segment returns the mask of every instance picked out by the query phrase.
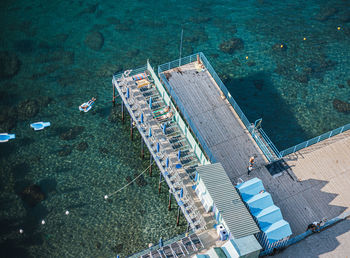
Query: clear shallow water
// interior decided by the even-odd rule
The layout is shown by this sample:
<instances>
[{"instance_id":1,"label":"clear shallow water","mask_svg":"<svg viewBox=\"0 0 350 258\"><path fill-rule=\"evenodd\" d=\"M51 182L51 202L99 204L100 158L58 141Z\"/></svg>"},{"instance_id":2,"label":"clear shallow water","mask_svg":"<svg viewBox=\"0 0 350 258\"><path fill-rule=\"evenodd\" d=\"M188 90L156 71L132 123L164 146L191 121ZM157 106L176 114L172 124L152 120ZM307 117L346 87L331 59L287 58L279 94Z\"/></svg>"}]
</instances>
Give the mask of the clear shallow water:
<instances>
[{"instance_id":1,"label":"clear shallow water","mask_svg":"<svg viewBox=\"0 0 350 258\"><path fill-rule=\"evenodd\" d=\"M17 140L0 145L1 179L1 246L8 256L35 257L112 257L117 253L125 256L144 248L151 242L157 242L160 237L169 238L186 230L185 220L176 228L176 210L167 212L167 191L164 186L160 197L157 190L158 177L156 170L153 177L144 176L147 185L141 187L135 183L107 202L103 200L103 196L118 189L127 183L126 178L142 172L149 164L147 154L144 162L140 158L140 140L129 141L129 123L121 124L119 105L114 116L110 102L112 90L111 77L113 72L144 65L148 57L154 66L178 58L181 27L184 28L183 56L200 51L204 52L251 122L262 117L264 129L280 150L350 122L350 114L339 112L333 106L334 98L350 103L349 67L350 59L350 24L347 18L350 7L346 1L305 2L301 1L198 1L191 3L184 1L161 1L150 3L146 1L129 1L124 3L83 1L44 1L29 2L21 1L2 1L0 11L1 31L0 50L14 53L21 62L19 72L11 78L0 80L1 130L16 133ZM33 208L25 206L18 193L25 187L34 183L40 185L46 194L46 199ZM91 31L100 31L105 39L102 48L96 51L86 46L85 37ZM220 50L220 43L233 37L242 38L245 47L230 54ZM77 106L95 95L98 100L93 110L86 114L79 114ZM29 122L50 120L52 127L40 132L30 131ZM75 127L78 133L74 139L64 140L59 136ZM84 151L79 151L77 145L85 141L89 147ZM284 51L272 47L276 44L285 46ZM25 235L18 234L19 228L24 228ZM65 209L70 211L69 217L64 214ZM39 224L42 219L46 221L45 225Z\"/></svg>"}]
</instances>

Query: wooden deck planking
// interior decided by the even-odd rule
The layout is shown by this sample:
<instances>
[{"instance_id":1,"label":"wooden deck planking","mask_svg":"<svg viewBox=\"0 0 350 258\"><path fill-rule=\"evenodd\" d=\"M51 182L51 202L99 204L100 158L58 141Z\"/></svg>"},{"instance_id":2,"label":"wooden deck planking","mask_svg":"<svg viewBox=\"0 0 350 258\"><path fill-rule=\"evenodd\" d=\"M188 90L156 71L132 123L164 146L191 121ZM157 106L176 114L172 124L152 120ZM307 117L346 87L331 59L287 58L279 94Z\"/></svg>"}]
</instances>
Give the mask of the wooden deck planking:
<instances>
[{"instance_id":1,"label":"wooden deck planking","mask_svg":"<svg viewBox=\"0 0 350 258\"><path fill-rule=\"evenodd\" d=\"M287 156L285 160L290 167L289 171L295 180L284 171L279 177L273 177L265 167L265 160L260 150L248 132L227 100L221 100L220 91L207 71L197 73L193 73L193 63L181 67L182 74L169 70L172 75L169 81L205 142L210 148L217 161L223 165L232 183L236 183L238 178L246 180L256 176L262 180L267 191L270 192L276 205L280 207L285 220L291 224L293 235L302 233L306 228L308 224L326 217L330 219L339 215L350 207L350 151L350 132L346 132ZM255 168L250 177L246 177L248 160L252 154L258 154Z\"/></svg>"}]
</instances>

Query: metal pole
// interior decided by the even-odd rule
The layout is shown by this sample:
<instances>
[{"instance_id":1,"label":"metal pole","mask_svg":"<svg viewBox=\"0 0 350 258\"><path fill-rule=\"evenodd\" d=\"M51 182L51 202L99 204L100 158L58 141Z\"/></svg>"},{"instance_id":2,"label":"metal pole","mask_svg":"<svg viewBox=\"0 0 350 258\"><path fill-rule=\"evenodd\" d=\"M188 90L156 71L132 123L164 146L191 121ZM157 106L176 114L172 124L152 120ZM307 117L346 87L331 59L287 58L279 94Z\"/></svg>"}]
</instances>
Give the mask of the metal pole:
<instances>
[{"instance_id":1,"label":"metal pole","mask_svg":"<svg viewBox=\"0 0 350 258\"><path fill-rule=\"evenodd\" d=\"M169 212L171 209L171 196L172 192L171 194L171 189L169 189L169 197L168 210Z\"/></svg>"},{"instance_id":2,"label":"metal pole","mask_svg":"<svg viewBox=\"0 0 350 258\"><path fill-rule=\"evenodd\" d=\"M123 101L121 106L122 110L122 121L124 124L124 105Z\"/></svg>"},{"instance_id":3,"label":"metal pole","mask_svg":"<svg viewBox=\"0 0 350 258\"><path fill-rule=\"evenodd\" d=\"M159 182L159 186L158 189L160 195L161 189L162 177L162 173L160 172Z\"/></svg>"},{"instance_id":4,"label":"metal pole","mask_svg":"<svg viewBox=\"0 0 350 258\"><path fill-rule=\"evenodd\" d=\"M130 117L130 138L132 142L133 140L133 120L131 116Z\"/></svg>"},{"instance_id":5,"label":"metal pole","mask_svg":"<svg viewBox=\"0 0 350 258\"><path fill-rule=\"evenodd\" d=\"M181 65L181 61L182 49L183 35L183 28L181 32L181 37L180 50L179 65L180 67Z\"/></svg>"},{"instance_id":6,"label":"metal pole","mask_svg":"<svg viewBox=\"0 0 350 258\"><path fill-rule=\"evenodd\" d=\"M113 107L115 107L115 87L112 83L113 87Z\"/></svg>"},{"instance_id":7,"label":"metal pole","mask_svg":"<svg viewBox=\"0 0 350 258\"><path fill-rule=\"evenodd\" d=\"M179 226L180 210L180 206L178 207L177 218L177 224L175 225Z\"/></svg>"},{"instance_id":8,"label":"metal pole","mask_svg":"<svg viewBox=\"0 0 350 258\"><path fill-rule=\"evenodd\" d=\"M142 136L141 139L141 159L144 159L144 144Z\"/></svg>"},{"instance_id":9,"label":"metal pole","mask_svg":"<svg viewBox=\"0 0 350 258\"><path fill-rule=\"evenodd\" d=\"M150 162L149 175L152 176L152 154L150 154Z\"/></svg>"}]
</instances>

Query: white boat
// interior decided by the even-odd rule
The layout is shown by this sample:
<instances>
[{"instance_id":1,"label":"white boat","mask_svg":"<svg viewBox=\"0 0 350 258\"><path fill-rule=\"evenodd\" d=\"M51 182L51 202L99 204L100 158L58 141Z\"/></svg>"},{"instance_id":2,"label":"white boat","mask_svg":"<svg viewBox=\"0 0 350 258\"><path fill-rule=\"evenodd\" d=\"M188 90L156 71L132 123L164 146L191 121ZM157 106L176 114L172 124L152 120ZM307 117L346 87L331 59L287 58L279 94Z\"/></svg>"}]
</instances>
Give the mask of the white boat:
<instances>
[{"instance_id":1,"label":"white boat","mask_svg":"<svg viewBox=\"0 0 350 258\"><path fill-rule=\"evenodd\" d=\"M0 142L7 142L11 139L15 139L15 134L1 133L0 134Z\"/></svg>"},{"instance_id":2,"label":"white boat","mask_svg":"<svg viewBox=\"0 0 350 258\"><path fill-rule=\"evenodd\" d=\"M38 122L30 124L30 127L34 129L35 131L39 130L43 130L44 128L49 126L51 125L50 122Z\"/></svg>"}]
</instances>

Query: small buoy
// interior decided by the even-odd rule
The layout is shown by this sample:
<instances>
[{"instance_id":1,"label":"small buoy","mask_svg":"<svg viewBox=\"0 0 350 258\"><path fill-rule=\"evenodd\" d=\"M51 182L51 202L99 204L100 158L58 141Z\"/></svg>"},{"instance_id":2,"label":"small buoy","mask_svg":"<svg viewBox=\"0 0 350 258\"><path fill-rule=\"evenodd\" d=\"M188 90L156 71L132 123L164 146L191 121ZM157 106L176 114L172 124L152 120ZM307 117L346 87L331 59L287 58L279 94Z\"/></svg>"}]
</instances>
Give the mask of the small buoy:
<instances>
[{"instance_id":1,"label":"small buoy","mask_svg":"<svg viewBox=\"0 0 350 258\"><path fill-rule=\"evenodd\" d=\"M64 213L67 215L69 215L69 211L68 210Z\"/></svg>"},{"instance_id":2,"label":"small buoy","mask_svg":"<svg viewBox=\"0 0 350 258\"><path fill-rule=\"evenodd\" d=\"M284 47L282 43L280 46L282 49Z\"/></svg>"},{"instance_id":3,"label":"small buoy","mask_svg":"<svg viewBox=\"0 0 350 258\"><path fill-rule=\"evenodd\" d=\"M248 56L246 56L246 59L248 59Z\"/></svg>"},{"instance_id":4,"label":"small buoy","mask_svg":"<svg viewBox=\"0 0 350 258\"><path fill-rule=\"evenodd\" d=\"M42 220L41 223L43 226L45 224L45 220Z\"/></svg>"},{"instance_id":5,"label":"small buoy","mask_svg":"<svg viewBox=\"0 0 350 258\"><path fill-rule=\"evenodd\" d=\"M304 36L303 40L305 41L306 39Z\"/></svg>"},{"instance_id":6,"label":"small buoy","mask_svg":"<svg viewBox=\"0 0 350 258\"><path fill-rule=\"evenodd\" d=\"M108 199L108 195L106 195L105 194L104 199Z\"/></svg>"},{"instance_id":7,"label":"small buoy","mask_svg":"<svg viewBox=\"0 0 350 258\"><path fill-rule=\"evenodd\" d=\"M337 29L340 30L342 28L338 26Z\"/></svg>"},{"instance_id":8,"label":"small buoy","mask_svg":"<svg viewBox=\"0 0 350 258\"><path fill-rule=\"evenodd\" d=\"M24 230L23 232L23 229L20 229L19 232L21 234L23 234Z\"/></svg>"}]
</instances>

